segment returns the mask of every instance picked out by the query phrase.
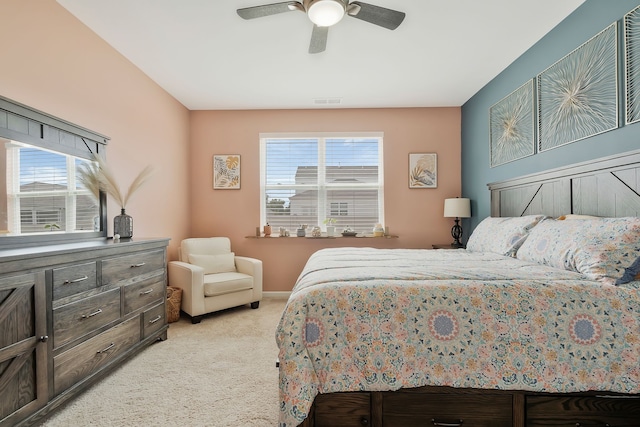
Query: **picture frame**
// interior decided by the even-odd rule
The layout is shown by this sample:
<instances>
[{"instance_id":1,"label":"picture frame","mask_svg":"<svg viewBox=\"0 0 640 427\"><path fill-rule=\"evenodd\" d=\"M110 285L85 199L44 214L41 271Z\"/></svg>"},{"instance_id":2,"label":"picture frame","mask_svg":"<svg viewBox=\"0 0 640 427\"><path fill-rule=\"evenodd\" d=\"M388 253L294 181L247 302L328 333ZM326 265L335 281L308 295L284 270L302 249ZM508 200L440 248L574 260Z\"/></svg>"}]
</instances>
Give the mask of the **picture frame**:
<instances>
[{"instance_id":1,"label":"picture frame","mask_svg":"<svg viewBox=\"0 0 640 427\"><path fill-rule=\"evenodd\" d=\"M534 154L536 145L534 133L535 125L534 79L527 82L495 104L489 109L490 123L490 166L494 167L526 157Z\"/></svg>"},{"instance_id":2,"label":"picture frame","mask_svg":"<svg viewBox=\"0 0 640 427\"><path fill-rule=\"evenodd\" d=\"M617 22L615 22L548 68L537 76L538 113L538 151L542 152L618 128L618 97Z\"/></svg>"},{"instance_id":3,"label":"picture frame","mask_svg":"<svg viewBox=\"0 0 640 427\"><path fill-rule=\"evenodd\" d=\"M437 153L409 153L409 189L420 189L437 188Z\"/></svg>"},{"instance_id":4,"label":"picture frame","mask_svg":"<svg viewBox=\"0 0 640 427\"><path fill-rule=\"evenodd\" d=\"M213 155L213 189L240 189L241 156L238 154L227 154L223 155Z\"/></svg>"},{"instance_id":5,"label":"picture frame","mask_svg":"<svg viewBox=\"0 0 640 427\"><path fill-rule=\"evenodd\" d=\"M640 121L640 27L640 6L638 6L624 16L624 60L625 70L624 75L626 76L625 85L625 124L632 124Z\"/></svg>"}]
</instances>

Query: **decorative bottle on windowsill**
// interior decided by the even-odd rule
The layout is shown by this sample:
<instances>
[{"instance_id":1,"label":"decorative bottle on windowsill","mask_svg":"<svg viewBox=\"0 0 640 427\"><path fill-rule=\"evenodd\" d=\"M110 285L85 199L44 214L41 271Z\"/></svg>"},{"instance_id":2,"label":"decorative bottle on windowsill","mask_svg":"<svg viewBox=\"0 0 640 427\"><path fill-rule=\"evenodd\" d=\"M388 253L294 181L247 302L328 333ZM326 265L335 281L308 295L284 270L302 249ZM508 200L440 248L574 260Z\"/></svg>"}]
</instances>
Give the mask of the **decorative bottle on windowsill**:
<instances>
[{"instance_id":1,"label":"decorative bottle on windowsill","mask_svg":"<svg viewBox=\"0 0 640 427\"><path fill-rule=\"evenodd\" d=\"M133 220L131 216L126 214L124 208L121 209L121 214L114 217L114 225L113 229L114 235L118 234L122 238L131 238L133 234Z\"/></svg>"}]
</instances>

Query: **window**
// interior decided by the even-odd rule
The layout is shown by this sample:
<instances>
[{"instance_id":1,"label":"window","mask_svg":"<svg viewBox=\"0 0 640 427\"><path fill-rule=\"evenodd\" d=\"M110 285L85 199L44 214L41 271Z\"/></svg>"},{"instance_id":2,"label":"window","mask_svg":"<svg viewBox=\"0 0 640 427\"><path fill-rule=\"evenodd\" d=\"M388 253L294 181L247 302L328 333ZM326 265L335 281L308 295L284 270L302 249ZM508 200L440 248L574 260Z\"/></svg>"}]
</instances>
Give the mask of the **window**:
<instances>
[{"instance_id":1,"label":"window","mask_svg":"<svg viewBox=\"0 0 640 427\"><path fill-rule=\"evenodd\" d=\"M311 227L323 223L326 218L335 218L338 230L349 227L356 231L369 232L377 222L384 223L383 198L382 134L365 134L277 135L261 135L261 222L270 224L276 230L282 227L294 230L304 223Z\"/></svg>"},{"instance_id":2,"label":"window","mask_svg":"<svg viewBox=\"0 0 640 427\"><path fill-rule=\"evenodd\" d=\"M4 141L7 170L6 178L7 196L7 213L5 234L32 234L56 232L75 232L86 231L91 232L99 230L99 222L95 220L99 214L99 201L79 184L76 184L76 169L84 160L70 155L58 153L14 141Z\"/></svg>"}]
</instances>

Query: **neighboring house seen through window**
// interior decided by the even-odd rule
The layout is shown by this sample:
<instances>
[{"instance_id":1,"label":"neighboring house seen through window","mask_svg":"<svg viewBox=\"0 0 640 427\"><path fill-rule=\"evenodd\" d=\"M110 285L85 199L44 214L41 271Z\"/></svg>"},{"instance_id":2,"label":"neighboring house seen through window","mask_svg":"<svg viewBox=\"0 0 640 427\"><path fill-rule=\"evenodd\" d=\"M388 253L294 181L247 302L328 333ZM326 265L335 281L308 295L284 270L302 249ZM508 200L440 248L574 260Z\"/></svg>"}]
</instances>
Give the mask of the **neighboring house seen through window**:
<instances>
[{"instance_id":1,"label":"neighboring house seen through window","mask_svg":"<svg viewBox=\"0 0 640 427\"><path fill-rule=\"evenodd\" d=\"M333 218L338 232L347 227L359 232L370 232L376 222L384 223L383 200L382 133L367 134L313 134L277 136L261 135L261 220L263 224L269 223L276 233L282 226L294 232L302 223L311 227L323 224L327 218Z\"/></svg>"}]
</instances>

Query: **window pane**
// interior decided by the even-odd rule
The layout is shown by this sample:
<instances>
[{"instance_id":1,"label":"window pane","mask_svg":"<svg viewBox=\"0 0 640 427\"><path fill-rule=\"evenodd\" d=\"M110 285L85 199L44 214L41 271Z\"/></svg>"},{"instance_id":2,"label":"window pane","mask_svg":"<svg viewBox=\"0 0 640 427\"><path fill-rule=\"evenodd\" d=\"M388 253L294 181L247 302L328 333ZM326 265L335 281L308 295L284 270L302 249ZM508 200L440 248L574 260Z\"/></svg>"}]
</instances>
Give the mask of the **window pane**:
<instances>
[{"instance_id":1,"label":"window pane","mask_svg":"<svg viewBox=\"0 0 640 427\"><path fill-rule=\"evenodd\" d=\"M336 218L336 226L339 231L349 226L352 230L363 233L372 231L374 224L378 222L378 189L363 189L361 190L331 190L327 192L327 196L329 207L326 217ZM336 215L336 211L335 206L340 206L339 215Z\"/></svg>"},{"instance_id":2,"label":"window pane","mask_svg":"<svg viewBox=\"0 0 640 427\"><path fill-rule=\"evenodd\" d=\"M26 144L11 141L5 142L7 199L7 206L1 208L7 213L6 230L3 234L11 235L56 232L94 231L94 220L99 214L99 201L77 181L76 167L86 161L67 155L53 152Z\"/></svg>"},{"instance_id":3,"label":"window pane","mask_svg":"<svg viewBox=\"0 0 640 427\"><path fill-rule=\"evenodd\" d=\"M313 185L317 185L317 175L318 149L316 140L269 140L266 144L266 186L277 185L308 184Z\"/></svg>"},{"instance_id":4,"label":"window pane","mask_svg":"<svg viewBox=\"0 0 640 427\"><path fill-rule=\"evenodd\" d=\"M379 163L380 157L381 138L320 138L263 139L265 157L261 159L264 175L264 200L262 218L274 228L274 234L281 227L286 227L291 231L303 224L313 227L329 217L336 219L338 230L348 227L360 232L370 232L374 224L381 221L382 177Z\"/></svg>"}]
</instances>

